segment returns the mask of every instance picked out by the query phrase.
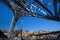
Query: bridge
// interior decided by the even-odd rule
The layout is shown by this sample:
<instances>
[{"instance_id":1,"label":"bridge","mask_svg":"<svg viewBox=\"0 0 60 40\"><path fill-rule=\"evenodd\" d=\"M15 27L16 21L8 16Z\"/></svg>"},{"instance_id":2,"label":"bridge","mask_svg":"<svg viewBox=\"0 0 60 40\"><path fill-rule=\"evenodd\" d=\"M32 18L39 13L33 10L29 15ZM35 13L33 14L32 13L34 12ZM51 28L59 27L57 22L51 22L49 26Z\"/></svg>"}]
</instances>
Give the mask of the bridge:
<instances>
[{"instance_id":1,"label":"bridge","mask_svg":"<svg viewBox=\"0 0 60 40\"><path fill-rule=\"evenodd\" d=\"M12 22L12 25L10 29L10 32L9 32L9 38L11 38L12 40L13 36L14 36L14 28L15 28L15 26L19 18L23 17L23 16L31 16L31 17L36 17L36 18L43 18L43 19L52 20L54 21L60 22L60 6L59 6L59 9L57 8L57 4L60 3L60 0L52 0L53 1L47 4L42 1L39 1L39 0L33 0L33 2L31 2L27 0L27 1L26 0L0 0L1 3L2 3L8 7L13 11L14 17L13 17L13 22ZM53 13L46 7L50 5L53 4L54 7L54 13ZM40 10L40 12L42 12L44 15L41 14L38 14L36 13L36 10ZM45 9L48 13L46 13L44 10L40 9L40 6ZM37 6L35 6L35 3L39 4L37 5ZM32 8L33 5L34 9ZM48 32L47 34L49 34ZM29 3L27 4L27 3ZM40 5L38 6L38 5ZM43 2L43 3L42 3ZM46 4L46 5L45 4ZM57 9L58 9L58 10ZM22 23L22 22L21 23Z\"/></svg>"}]
</instances>

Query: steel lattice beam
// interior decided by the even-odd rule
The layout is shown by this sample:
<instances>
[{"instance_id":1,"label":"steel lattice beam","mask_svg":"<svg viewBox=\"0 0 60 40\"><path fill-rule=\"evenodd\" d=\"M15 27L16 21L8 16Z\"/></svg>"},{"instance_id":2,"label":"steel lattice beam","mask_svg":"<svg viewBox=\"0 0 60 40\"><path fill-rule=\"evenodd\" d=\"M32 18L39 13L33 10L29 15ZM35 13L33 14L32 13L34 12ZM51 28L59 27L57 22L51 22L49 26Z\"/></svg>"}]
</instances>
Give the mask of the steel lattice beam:
<instances>
[{"instance_id":1,"label":"steel lattice beam","mask_svg":"<svg viewBox=\"0 0 60 40\"><path fill-rule=\"evenodd\" d=\"M55 20L55 21L60 21L60 18L59 17L55 18L54 16L44 16L36 13L33 13L37 15L38 19L39 17L38 16L40 15L40 18L45 18L45 19ZM10 7L12 10L13 8L11 8L10 6L12 6L8 2L7 3L4 1L3 3L6 4L8 7ZM24 11L26 10L28 11L25 7L22 7L23 5L21 6ZM20 14L20 16L22 16L20 12L19 14L17 13L18 15ZM33 15L33 14L31 14L28 12L28 14ZM19 3L19 5L22 5ZM18 3L17 4L18 5ZM34 17L32 16L32 17ZM15 2L16 3L16 2ZM10 5L10 6L9 5ZM18 12L18 11L17 12ZM28 15L27 15L28 16Z\"/></svg>"},{"instance_id":2,"label":"steel lattice beam","mask_svg":"<svg viewBox=\"0 0 60 40\"><path fill-rule=\"evenodd\" d=\"M49 16L45 16L35 13L26 13L25 16L29 16L33 17L42 18L50 20L59 21L60 23L60 17L57 17L57 19L54 17Z\"/></svg>"},{"instance_id":3,"label":"steel lattice beam","mask_svg":"<svg viewBox=\"0 0 60 40\"><path fill-rule=\"evenodd\" d=\"M58 3L60 3L60 0L57 0Z\"/></svg>"},{"instance_id":4,"label":"steel lattice beam","mask_svg":"<svg viewBox=\"0 0 60 40\"><path fill-rule=\"evenodd\" d=\"M58 16L57 13L57 0L53 0L54 8L54 13L56 17Z\"/></svg>"},{"instance_id":5,"label":"steel lattice beam","mask_svg":"<svg viewBox=\"0 0 60 40\"><path fill-rule=\"evenodd\" d=\"M18 0L12 0L12 2L13 2L19 6L23 9L27 11L28 12L29 12L24 6L24 5L20 0L16 1Z\"/></svg>"},{"instance_id":6,"label":"steel lattice beam","mask_svg":"<svg viewBox=\"0 0 60 40\"><path fill-rule=\"evenodd\" d=\"M46 7L41 3L37 0L33 0L36 2L40 5L45 9L47 9L45 10L49 12L49 14L51 14L53 16L52 12Z\"/></svg>"}]
</instances>

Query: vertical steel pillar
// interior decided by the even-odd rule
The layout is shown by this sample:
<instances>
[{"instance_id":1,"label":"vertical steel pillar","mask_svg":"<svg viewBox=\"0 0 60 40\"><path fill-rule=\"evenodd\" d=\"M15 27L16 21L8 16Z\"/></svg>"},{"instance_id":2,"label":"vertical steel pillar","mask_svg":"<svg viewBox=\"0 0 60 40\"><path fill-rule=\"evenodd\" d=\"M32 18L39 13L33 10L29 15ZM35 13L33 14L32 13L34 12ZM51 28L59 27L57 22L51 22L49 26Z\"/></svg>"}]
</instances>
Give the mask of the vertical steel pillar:
<instances>
[{"instance_id":1,"label":"vertical steel pillar","mask_svg":"<svg viewBox=\"0 0 60 40\"><path fill-rule=\"evenodd\" d=\"M14 37L14 29L17 22L18 18L16 18L16 16L14 16L12 24L11 23L10 32L9 32L9 39L13 40ZM15 19L16 18L16 19ZM17 19L17 20L16 19Z\"/></svg>"},{"instance_id":2,"label":"vertical steel pillar","mask_svg":"<svg viewBox=\"0 0 60 40\"><path fill-rule=\"evenodd\" d=\"M13 40L14 36L14 29L17 22L19 18L21 18L23 16L22 12L19 16L18 14L15 9L15 14L13 20L13 21L10 28L9 39Z\"/></svg>"}]
</instances>

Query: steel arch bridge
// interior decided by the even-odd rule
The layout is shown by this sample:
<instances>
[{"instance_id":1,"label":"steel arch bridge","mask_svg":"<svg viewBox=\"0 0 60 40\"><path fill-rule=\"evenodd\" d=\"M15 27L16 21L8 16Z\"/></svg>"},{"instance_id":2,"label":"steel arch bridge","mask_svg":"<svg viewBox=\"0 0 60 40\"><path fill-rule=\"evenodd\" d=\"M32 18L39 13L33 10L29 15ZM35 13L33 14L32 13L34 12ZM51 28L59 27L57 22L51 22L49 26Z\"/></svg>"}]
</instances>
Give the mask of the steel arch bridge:
<instances>
[{"instance_id":1,"label":"steel arch bridge","mask_svg":"<svg viewBox=\"0 0 60 40\"><path fill-rule=\"evenodd\" d=\"M48 4L45 3L41 0L33 0L32 2L29 0L30 1L26 0L0 0L1 4L2 3L8 7L12 10L14 14L14 18L13 19L15 20L13 20L10 32L10 36L9 37L13 38L14 30L16 23L18 20L20 18L24 16L29 16L33 17L42 18L46 19L60 22L60 4L58 9L58 5L57 7L58 3L60 3L60 0L53 0L47 3ZM50 5L53 4L54 8L53 6L54 10L54 13L50 12L52 11L48 9L50 8L46 7ZM40 6L48 12L47 14L45 11L44 11L40 9ZM42 14L38 14L37 15L36 10L39 10ZM45 15L42 15L43 13ZM37 7L36 5L37 3ZM35 5L35 3L36 3L36 4ZM33 7L34 7L34 8L33 9Z\"/></svg>"}]
</instances>

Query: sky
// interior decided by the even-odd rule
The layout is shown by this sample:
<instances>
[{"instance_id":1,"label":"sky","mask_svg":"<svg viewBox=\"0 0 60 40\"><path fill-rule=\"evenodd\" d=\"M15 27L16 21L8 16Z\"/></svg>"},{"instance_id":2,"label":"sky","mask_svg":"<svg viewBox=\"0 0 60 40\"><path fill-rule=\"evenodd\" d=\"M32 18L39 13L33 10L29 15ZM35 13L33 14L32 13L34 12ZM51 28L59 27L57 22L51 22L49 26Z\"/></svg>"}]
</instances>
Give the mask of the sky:
<instances>
[{"instance_id":1,"label":"sky","mask_svg":"<svg viewBox=\"0 0 60 40\"><path fill-rule=\"evenodd\" d=\"M20 29L21 27L22 26L23 31L24 30L35 31L39 30L50 31L55 31L60 30L60 22L49 20L41 18L29 17L30 16L25 16L21 18L20 18L17 23L15 29ZM11 23L13 16L14 16L12 11L6 6L1 3L0 4L0 29L3 30L9 30L10 28ZM23 24L21 26L21 23L20 22L22 18L23 20ZM50 5L49 8L51 9ZM52 12L54 11L52 10L51 10ZM52 9L53 9L53 8L52 7ZM38 13L39 13L39 12L38 11Z\"/></svg>"}]
</instances>

